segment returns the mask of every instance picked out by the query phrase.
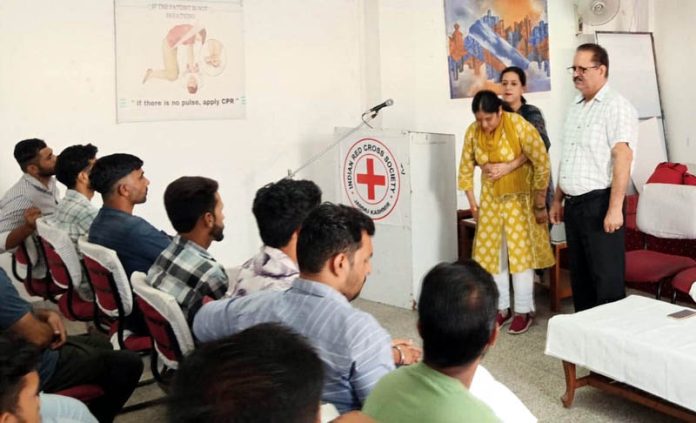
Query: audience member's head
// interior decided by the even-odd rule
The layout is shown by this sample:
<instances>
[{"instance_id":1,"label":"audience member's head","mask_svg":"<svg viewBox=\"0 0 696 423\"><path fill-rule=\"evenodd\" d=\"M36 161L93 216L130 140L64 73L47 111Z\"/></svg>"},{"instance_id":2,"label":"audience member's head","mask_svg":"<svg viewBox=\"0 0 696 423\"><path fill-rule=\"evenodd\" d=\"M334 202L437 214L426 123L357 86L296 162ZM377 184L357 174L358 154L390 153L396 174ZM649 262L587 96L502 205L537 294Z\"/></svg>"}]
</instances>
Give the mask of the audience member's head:
<instances>
[{"instance_id":1,"label":"audience member's head","mask_svg":"<svg viewBox=\"0 0 696 423\"><path fill-rule=\"evenodd\" d=\"M65 148L57 158L55 168L56 179L66 186L69 189L83 188L91 190L89 182L89 174L96 159L98 148L90 143L85 145L75 145Z\"/></svg>"},{"instance_id":2,"label":"audience member's head","mask_svg":"<svg viewBox=\"0 0 696 423\"><path fill-rule=\"evenodd\" d=\"M323 385L323 364L316 353L304 338L278 323L267 323L255 326L229 337L201 345L181 363L171 389L168 407L169 420L173 422L261 422L314 423L317 419Z\"/></svg>"},{"instance_id":3,"label":"audience member's head","mask_svg":"<svg viewBox=\"0 0 696 423\"><path fill-rule=\"evenodd\" d=\"M261 238L265 245L275 248L281 249L290 243L292 238L296 237L306 216L321 203L321 190L314 182L307 180L283 179L277 182L266 185L257 191L253 204L252 210L257 222Z\"/></svg>"},{"instance_id":4,"label":"audience member's head","mask_svg":"<svg viewBox=\"0 0 696 423\"><path fill-rule=\"evenodd\" d=\"M418 325L420 334L423 339L424 362L438 368L464 366L472 363L484 353L489 345L493 344L497 335L496 317L499 293L491 275L472 259L459 263L441 263L430 270L423 280L418 307L419 320Z\"/></svg>"},{"instance_id":5,"label":"audience member's head","mask_svg":"<svg viewBox=\"0 0 696 423\"><path fill-rule=\"evenodd\" d=\"M55 173L56 157L53 153L53 150L42 140L34 138L20 141L15 145L14 152L14 156L22 171L31 175L37 178L44 177L50 177Z\"/></svg>"},{"instance_id":6,"label":"audience member's head","mask_svg":"<svg viewBox=\"0 0 696 423\"><path fill-rule=\"evenodd\" d=\"M343 205L324 203L312 211L305 220L299 235L297 246L298 265L302 277L326 283L334 287L351 301L358 296L371 270L372 244L371 238L375 232L374 223L369 217L357 209Z\"/></svg>"},{"instance_id":7,"label":"audience member's head","mask_svg":"<svg viewBox=\"0 0 696 423\"><path fill-rule=\"evenodd\" d=\"M105 203L119 200L131 205L144 203L146 200L149 182L142 169L143 161L137 157L129 154L120 153L105 156L98 159L94 164L89 176L91 184L93 189L101 194Z\"/></svg>"},{"instance_id":8,"label":"audience member's head","mask_svg":"<svg viewBox=\"0 0 696 423\"><path fill-rule=\"evenodd\" d=\"M224 224L223 203L218 192L218 184L215 180L198 176L185 176L177 179L168 185L164 194L164 201L167 214L175 230L180 234L189 234L194 232L207 240L206 249L212 240L219 241L223 239Z\"/></svg>"},{"instance_id":9,"label":"audience member's head","mask_svg":"<svg viewBox=\"0 0 696 423\"><path fill-rule=\"evenodd\" d=\"M37 369L39 361L39 352L35 347L20 339L12 339L4 335L0 335L0 421L38 423L40 419L39 411L40 407L39 394L39 375Z\"/></svg>"}]
</instances>

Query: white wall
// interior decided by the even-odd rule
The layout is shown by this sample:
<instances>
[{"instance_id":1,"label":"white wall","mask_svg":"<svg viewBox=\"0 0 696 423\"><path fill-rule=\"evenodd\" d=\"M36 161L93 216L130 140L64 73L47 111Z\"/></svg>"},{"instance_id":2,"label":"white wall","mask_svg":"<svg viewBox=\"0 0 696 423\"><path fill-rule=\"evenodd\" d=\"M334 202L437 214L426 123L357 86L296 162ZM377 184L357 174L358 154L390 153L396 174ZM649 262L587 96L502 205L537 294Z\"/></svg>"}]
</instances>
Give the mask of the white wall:
<instances>
[{"instance_id":1,"label":"white wall","mask_svg":"<svg viewBox=\"0 0 696 423\"><path fill-rule=\"evenodd\" d=\"M246 80L247 120L159 122L115 124L115 86L113 1L109 0L3 0L0 4L0 27L5 38L13 41L5 46L0 68L0 191L4 192L19 178L20 171L11 154L14 144L21 139L37 136L44 139L57 151L71 144L91 142L99 146L101 156L119 151L135 154L144 159L146 175L152 180L148 202L134 211L159 227L172 232L161 201L165 185L182 174L209 176L220 181L227 219L226 239L212 248L213 254L226 264L237 264L254 253L260 244L250 209L255 190L266 183L283 177L332 138L334 126L352 126L369 100L363 79L365 73L363 3L357 0L247 1L244 6L244 33L246 49ZM316 180L331 200L335 197L334 169L322 162L297 176Z\"/></svg>"},{"instance_id":2,"label":"white wall","mask_svg":"<svg viewBox=\"0 0 696 423\"><path fill-rule=\"evenodd\" d=\"M696 31L692 20L696 14L696 2L689 0L655 0L655 24L654 39L657 62L658 77L667 134L669 159L677 162L696 163L696 136L693 131L694 112L693 101L696 95L696 91L693 81L693 70L696 63L696 58L693 53L693 47L696 43Z\"/></svg>"},{"instance_id":3,"label":"white wall","mask_svg":"<svg viewBox=\"0 0 696 423\"><path fill-rule=\"evenodd\" d=\"M442 0L363 0L245 1L244 24L248 110L246 120L164 122L115 124L115 88L113 1L107 0L3 0L0 4L0 25L7 40L0 69L0 193L12 185L21 174L10 153L17 140L35 136L46 139L56 150L75 143L93 142L99 146L101 155L126 151L144 158L147 176L152 180L149 201L135 212L171 232L160 198L168 182L185 173L210 176L219 180L227 214L226 239L211 250L225 264L235 265L252 254L260 243L249 207L256 189L267 182L283 177L330 142L334 126L355 126L363 109L386 98L393 98L396 105L383 111L380 122L383 127L456 134L460 151L465 128L473 121L469 99L449 100L447 72L447 43ZM682 47L694 44L689 19L696 11L696 4L688 0L654 0L656 49L672 159L696 162L692 139L687 145L690 95L685 75L692 60ZM565 112L576 91L565 68L570 65L578 40L575 36L575 19L572 1L548 1L551 57L551 92L527 94L528 101L544 111L552 144L551 156L555 173L560 153L560 136ZM334 152L298 175L318 182L328 200L336 200L336 156ZM645 7L640 0L637 7L641 24L634 20L635 29L645 29Z\"/></svg>"}]
</instances>

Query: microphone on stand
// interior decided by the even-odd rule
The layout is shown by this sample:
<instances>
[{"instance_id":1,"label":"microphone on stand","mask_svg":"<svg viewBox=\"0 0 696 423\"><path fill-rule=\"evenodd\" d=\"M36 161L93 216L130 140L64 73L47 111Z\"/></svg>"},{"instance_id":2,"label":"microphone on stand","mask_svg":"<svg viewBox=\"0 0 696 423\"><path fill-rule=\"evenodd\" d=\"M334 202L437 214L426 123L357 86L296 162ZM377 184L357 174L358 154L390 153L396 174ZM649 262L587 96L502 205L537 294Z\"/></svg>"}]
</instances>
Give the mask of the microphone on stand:
<instances>
[{"instance_id":1,"label":"microphone on stand","mask_svg":"<svg viewBox=\"0 0 696 423\"><path fill-rule=\"evenodd\" d=\"M372 114L371 118L373 118L378 114L381 109L390 106L392 106L394 103L392 99L387 99L386 101L373 107L363 114L363 116L366 114Z\"/></svg>"},{"instance_id":2,"label":"microphone on stand","mask_svg":"<svg viewBox=\"0 0 696 423\"><path fill-rule=\"evenodd\" d=\"M288 169L288 175L286 178L292 179L297 173L323 156L345 139L365 126L372 128L369 124L369 119L373 119L376 117L380 110L386 107L392 106L394 103L392 99L387 99L387 100L373 107L362 114L362 124L358 125L329 145L327 147L311 158L301 166L295 170ZM368 117L366 120L366 114Z\"/></svg>"}]
</instances>

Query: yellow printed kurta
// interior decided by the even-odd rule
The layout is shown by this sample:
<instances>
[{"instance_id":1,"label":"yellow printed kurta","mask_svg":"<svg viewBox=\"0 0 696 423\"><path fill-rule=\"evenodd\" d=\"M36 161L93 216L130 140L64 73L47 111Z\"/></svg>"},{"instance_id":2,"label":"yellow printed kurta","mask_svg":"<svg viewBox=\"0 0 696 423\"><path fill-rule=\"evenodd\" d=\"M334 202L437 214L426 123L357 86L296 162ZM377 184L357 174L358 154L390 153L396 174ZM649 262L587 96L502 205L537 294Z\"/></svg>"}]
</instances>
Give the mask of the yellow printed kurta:
<instances>
[{"instance_id":1,"label":"yellow printed kurta","mask_svg":"<svg viewBox=\"0 0 696 423\"><path fill-rule=\"evenodd\" d=\"M517 132L522 151L529 160L522 166L529 166L530 192L525 194L512 194L496 197L493 193L494 182L482 175L482 186L480 198L479 213L473 249L473 258L492 274L498 274L500 268L501 234L505 233L508 250L509 269L510 273L517 273L530 269L545 268L554 265L554 259L549 240L548 223L537 224L533 212L533 190L546 190L550 174L549 158L543 142L537 130L519 115L511 114L512 121ZM479 124L475 122L469 126L466 132L459 170L459 190L473 190L474 166L489 163L488 153L478 144L476 135ZM509 140L503 132L498 145L499 151L505 162L515 159Z\"/></svg>"}]
</instances>

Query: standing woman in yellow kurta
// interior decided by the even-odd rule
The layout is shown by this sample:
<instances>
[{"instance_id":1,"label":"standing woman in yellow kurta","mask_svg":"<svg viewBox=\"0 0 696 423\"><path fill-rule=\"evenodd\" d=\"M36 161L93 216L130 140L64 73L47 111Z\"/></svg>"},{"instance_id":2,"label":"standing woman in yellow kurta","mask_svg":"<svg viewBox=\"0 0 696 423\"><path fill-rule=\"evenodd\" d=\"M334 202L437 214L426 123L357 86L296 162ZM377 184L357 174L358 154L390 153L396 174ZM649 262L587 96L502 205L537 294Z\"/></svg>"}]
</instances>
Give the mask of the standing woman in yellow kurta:
<instances>
[{"instance_id":1,"label":"standing woman in yellow kurta","mask_svg":"<svg viewBox=\"0 0 696 423\"><path fill-rule=\"evenodd\" d=\"M533 320L534 309L533 282L534 269L550 267L555 263L549 242L548 221L545 197L550 174L550 166L547 151L537 130L518 114L504 110L504 104L493 91L479 91L473 99L472 110L477 120L470 125L466 132L459 170L459 189L465 191L477 226L473 249L473 258L492 274L500 292L499 309L497 320L501 326L513 318L508 332L516 334L526 332ZM473 192L474 167L492 163L511 162L522 155L526 156L527 161L515 170L503 176L493 178L482 174L482 184L479 206ZM510 273L515 293L514 316L510 309Z\"/></svg>"}]
</instances>

